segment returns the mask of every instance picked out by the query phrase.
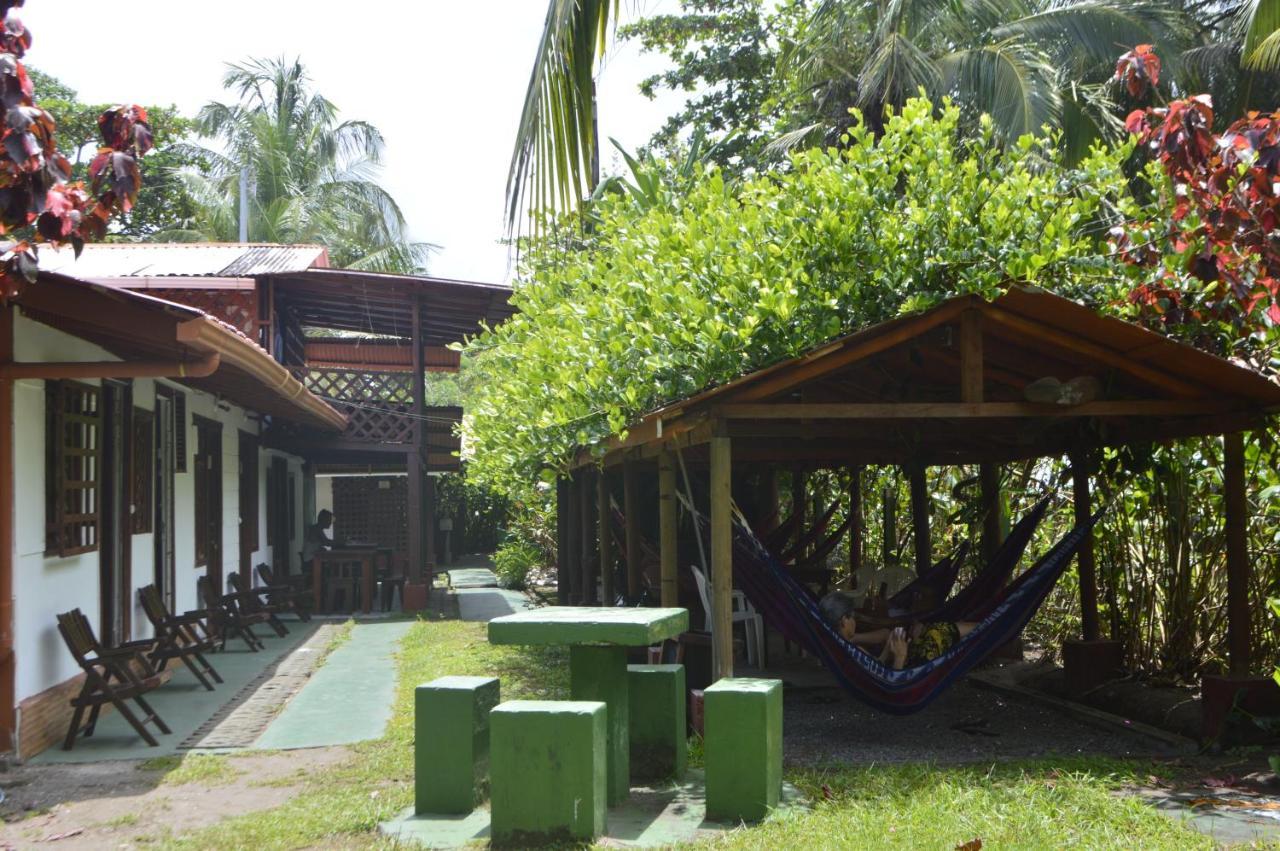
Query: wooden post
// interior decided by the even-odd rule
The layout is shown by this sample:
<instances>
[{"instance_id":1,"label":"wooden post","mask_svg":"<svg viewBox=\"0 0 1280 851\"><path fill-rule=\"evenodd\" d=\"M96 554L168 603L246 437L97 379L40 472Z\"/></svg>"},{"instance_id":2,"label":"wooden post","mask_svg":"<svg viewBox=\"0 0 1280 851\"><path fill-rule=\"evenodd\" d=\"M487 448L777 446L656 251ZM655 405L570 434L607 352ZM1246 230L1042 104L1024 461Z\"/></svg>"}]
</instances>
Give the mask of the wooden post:
<instances>
[{"instance_id":1,"label":"wooden post","mask_svg":"<svg viewBox=\"0 0 1280 851\"><path fill-rule=\"evenodd\" d=\"M580 475L564 479L566 497L564 505L564 549L565 558L561 568L565 575L562 579L568 590L568 604L575 605L582 603L582 579L580 542L581 538L579 527L581 519L578 505L581 488Z\"/></svg>"},{"instance_id":2,"label":"wooden post","mask_svg":"<svg viewBox=\"0 0 1280 851\"><path fill-rule=\"evenodd\" d=\"M568 568L568 494L569 486L567 480L562 476L556 479L556 557L557 579L557 603L562 606L570 604L571 592L571 583Z\"/></svg>"},{"instance_id":3,"label":"wooden post","mask_svg":"<svg viewBox=\"0 0 1280 851\"><path fill-rule=\"evenodd\" d=\"M15 540L14 513L16 484L14 480L14 380L0 379L0 750L13 750L16 746L16 677L13 585ZM17 310L11 305L0 306L0 363L14 362L14 316Z\"/></svg>"},{"instance_id":4,"label":"wooden post","mask_svg":"<svg viewBox=\"0 0 1280 851\"><path fill-rule=\"evenodd\" d=\"M882 496L882 562L884 566L896 563L897 523L897 491L893 484L886 484Z\"/></svg>"},{"instance_id":5,"label":"wooden post","mask_svg":"<svg viewBox=\"0 0 1280 851\"><path fill-rule=\"evenodd\" d=\"M615 600L614 585L614 555L610 492L607 471L602 468L597 474L597 498L599 555L598 559L600 568L602 597L601 605L612 606Z\"/></svg>"},{"instance_id":6,"label":"wooden post","mask_svg":"<svg viewBox=\"0 0 1280 851\"><path fill-rule=\"evenodd\" d=\"M678 607L677 557L677 527L676 472L675 459L670 451L664 449L659 456L659 508L661 603L663 607Z\"/></svg>"},{"instance_id":7,"label":"wooden post","mask_svg":"<svg viewBox=\"0 0 1280 851\"><path fill-rule=\"evenodd\" d=\"M909 470L915 561L917 576L928 570L932 563L931 554L930 525L930 500L927 489L927 481L925 468L917 467Z\"/></svg>"},{"instance_id":8,"label":"wooden post","mask_svg":"<svg viewBox=\"0 0 1280 851\"><path fill-rule=\"evenodd\" d=\"M1095 641L1100 638L1095 561L1092 530L1084 539L1077 553L1077 562L1080 588L1082 632L1084 641ZM1074 515L1077 524L1087 521L1091 514L1090 482L1087 456L1083 452L1070 455L1072 467Z\"/></svg>"},{"instance_id":9,"label":"wooden post","mask_svg":"<svg viewBox=\"0 0 1280 851\"><path fill-rule=\"evenodd\" d=\"M585 606L597 603L595 576L595 534L594 523L595 513L593 509L595 501L592 497L594 493L591 469L584 468L580 471L579 506L580 562L582 580L581 599Z\"/></svg>"},{"instance_id":10,"label":"wooden post","mask_svg":"<svg viewBox=\"0 0 1280 851\"><path fill-rule=\"evenodd\" d=\"M803 469L797 468L792 471L791 487L792 517L796 519L793 524L794 534L797 541L806 533L806 508L807 474ZM803 550L797 550L795 557L796 562L802 562L805 554Z\"/></svg>"},{"instance_id":11,"label":"wooden post","mask_svg":"<svg viewBox=\"0 0 1280 851\"><path fill-rule=\"evenodd\" d=\"M1233 677L1248 677L1251 669L1251 614L1248 600L1251 568L1247 546L1248 509L1247 504L1243 435L1239 432L1224 435L1224 471L1223 475L1227 566L1227 616L1229 663L1229 674Z\"/></svg>"},{"instance_id":12,"label":"wooden post","mask_svg":"<svg viewBox=\"0 0 1280 851\"><path fill-rule=\"evenodd\" d=\"M862 565L862 545L864 533L864 527L862 497L862 475L863 467L854 465L850 470L849 498L850 504L850 513L853 519L849 528L849 577L846 583L847 588L853 588L853 578Z\"/></svg>"},{"instance_id":13,"label":"wooden post","mask_svg":"<svg viewBox=\"0 0 1280 851\"><path fill-rule=\"evenodd\" d=\"M726 437L713 437L710 441L710 523L711 553L712 653L713 681L733 676L732 591L732 557L731 460L730 439Z\"/></svg>"},{"instance_id":14,"label":"wooden post","mask_svg":"<svg viewBox=\"0 0 1280 851\"><path fill-rule=\"evenodd\" d=\"M984 563L990 563L1002 542L1003 530L1002 502L999 488L1000 470L998 464L984 463L979 466L980 490L980 501L983 514L983 528L981 550Z\"/></svg>"},{"instance_id":15,"label":"wooden post","mask_svg":"<svg viewBox=\"0 0 1280 851\"><path fill-rule=\"evenodd\" d=\"M412 390L412 447L407 454L406 463L408 479L407 510L409 561L407 581L415 583L423 582L427 559L425 531L424 491L425 466L424 462L425 442L425 366L423 361L422 318L418 296L412 296L411 339L413 349L411 386Z\"/></svg>"},{"instance_id":16,"label":"wooden post","mask_svg":"<svg viewBox=\"0 0 1280 851\"><path fill-rule=\"evenodd\" d=\"M640 531L639 474L634 461L628 460L624 464L624 490L625 538L627 574L627 592L628 602L634 605L639 601L642 589L642 576Z\"/></svg>"}]
</instances>

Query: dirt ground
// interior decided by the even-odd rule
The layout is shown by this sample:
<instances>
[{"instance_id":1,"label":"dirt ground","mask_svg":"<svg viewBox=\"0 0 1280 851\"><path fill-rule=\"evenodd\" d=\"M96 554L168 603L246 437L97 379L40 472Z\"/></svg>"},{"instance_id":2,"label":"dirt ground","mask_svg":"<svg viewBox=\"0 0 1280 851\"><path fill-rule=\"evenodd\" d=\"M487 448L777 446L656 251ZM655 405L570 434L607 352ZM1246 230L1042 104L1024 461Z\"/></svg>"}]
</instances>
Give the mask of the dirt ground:
<instances>
[{"instance_id":1,"label":"dirt ground","mask_svg":"<svg viewBox=\"0 0 1280 851\"><path fill-rule=\"evenodd\" d=\"M169 770L143 769L143 761L114 761L94 763L15 766L0 772L0 785L6 797L0 808L0 849L51 848L59 850L141 848L174 834L178 824L184 833L235 815L280 806L298 791L305 777L315 769L341 762L350 755L345 746L278 752L239 751L228 756L230 772L181 784L179 774L169 777Z\"/></svg>"}]
</instances>

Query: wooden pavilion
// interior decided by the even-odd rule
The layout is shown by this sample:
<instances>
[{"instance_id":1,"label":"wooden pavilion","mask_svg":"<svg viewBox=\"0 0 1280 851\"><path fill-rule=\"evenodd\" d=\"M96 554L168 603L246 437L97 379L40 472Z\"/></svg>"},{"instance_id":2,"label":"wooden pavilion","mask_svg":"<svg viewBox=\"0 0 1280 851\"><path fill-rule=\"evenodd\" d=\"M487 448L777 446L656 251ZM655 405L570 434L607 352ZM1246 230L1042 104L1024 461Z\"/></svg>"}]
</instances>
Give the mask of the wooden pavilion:
<instances>
[{"instance_id":1,"label":"wooden pavilion","mask_svg":"<svg viewBox=\"0 0 1280 851\"><path fill-rule=\"evenodd\" d=\"M1223 434L1225 455L1229 677L1205 688L1230 700L1240 686L1263 681L1251 678L1249 585L1252 566L1247 547L1243 433L1267 427L1268 417L1280 410L1280 385L1254 371L1036 288L1015 288L991 302L975 296L955 297L925 312L880 323L647 414L620 437L580 451L573 476L559 486L561 593L566 602L590 603L600 578L606 600L612 599L612 570L615 548L609 519L612 475L621 467L626 520L625 559L629 592L636 594L640 583L639 481L656 469L662 605L676 605L676 454L691 469L705 471L710 495L713 671L716 678L733 675L731 619L733 473L737 469L861 469L866 465L900 465L911 477L917 570L930 564L925 466L980 464L985 519L982 549L989 554L1000 542L998 463L1065 455L1071 457L1076 518L1090 514L1090 458L1101 448ZM1109 677L1120 662L1120 647L1100 635L1093 547L1089 541L1078 556L1083 636L1064 650L1069 680L1083 688ZM1028 386L1049 379L1083 379L1093 388L1092 399L1048 403L1028 401ZM859 561L860 515L854 523L850 558ZM855 474L853 511L861 514Z\"/></svg>"}]
</instances>

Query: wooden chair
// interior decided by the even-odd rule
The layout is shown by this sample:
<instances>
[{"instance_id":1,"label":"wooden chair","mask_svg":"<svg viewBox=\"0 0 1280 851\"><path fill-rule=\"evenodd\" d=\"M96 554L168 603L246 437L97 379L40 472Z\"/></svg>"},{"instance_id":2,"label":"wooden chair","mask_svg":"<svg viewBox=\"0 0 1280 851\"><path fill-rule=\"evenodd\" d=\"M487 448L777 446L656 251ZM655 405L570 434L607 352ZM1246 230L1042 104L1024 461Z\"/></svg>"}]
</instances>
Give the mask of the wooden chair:
<instances>
[{"instance_id":1,"label":"wooden chair","mask_svg":"<svg viewBox=\"0 0 1280 851\"><path fill-rule=\"evenodd\" d=\"M264 585L260 588L266 593L268 602L282 607L282 610L292 612L302 621L311 621L309 609L313 598L312 590L303 584L288 582L277 582L271 568L265 563L261 563L255 568Z\"/></svg>"},{"instance_id":2,"label":"wooden chair","mask_svg":"<svg viewBox=\"0 0 1280 851\"><path fill-rule=\"evenodd\" d=\"M220 594L213 586L207 576L200 576L197 581L199 596L205 603L211 635L216 634L220 639L220 649L225 650L228 635L233 633L245 642L250 650L256 652L265 646L252 630L253 625L266 622L268 618L264 612L246 612L241 605L240 594Z\"/></svg>"},{"instance_id":3,"label":"wooden chair","mask_svg":"<svg viewBox=\"0 0 1280 851\"><path fill-rule=\"evenodd\" d=\"M278 617L283 609L280 605L274 604L267 599L267 590L263 588L254 588L246 587L246 581L237 573L233 573L228 576L233 589L233 594L242 601L243 610L249 613L265 613L267 622L278 636L282 637L288 634L288 629Z\"/></svg>"},{"instance_id":4,"label":"wooden chair","mask_svg":"<svg viewBox=\"0 0 1280 851\"><path fill-rule=\"evenodd\" d=\"M148 653L148 657L158 670L165 670L170 660L179 659L206 689L212 691L214 687L208 677L219 683L224 681L202 654L215 650L215 643L203 622L209 617L205 610L190 611L178 616L169 611L155 585L149 585L139 589L138 595L144 611L153 626L156 638L154 649Z\"/></svg>"},{"instance_id":5,"label":"wooden chair","mask_svg":"<svg viewBox=\"0 0 1280 851\"><path fill-rule=\"evenodd\" d=\"M57 615L58 629L70 652L85 674L85 681L78 695L70 701L74 712L63 746L63 750L72 750L86 709L90 711L84 734L87 738L93 734L103 704L111 703L149 746L157 746L158 742L145 725L152 722L161 733L168 734L171 730L141 695L161 686L167 679L155 670L143 654L154 646L154 641L134 641L112 648L104 648L99 644L87 619L78 608L68 612ZM140 721L127 702L132 699L144 713Z\"/></svg>"}]
</instances>

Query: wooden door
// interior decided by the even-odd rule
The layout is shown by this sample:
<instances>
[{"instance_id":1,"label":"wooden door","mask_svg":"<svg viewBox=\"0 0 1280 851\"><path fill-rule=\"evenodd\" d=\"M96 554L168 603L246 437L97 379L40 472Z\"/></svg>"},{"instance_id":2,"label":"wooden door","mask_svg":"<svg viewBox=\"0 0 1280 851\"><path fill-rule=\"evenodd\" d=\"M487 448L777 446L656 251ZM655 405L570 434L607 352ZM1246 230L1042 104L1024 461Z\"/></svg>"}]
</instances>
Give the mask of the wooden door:
<instances>
[{"instance_id":1,"label":"wooden door","mask_svg":"<svg viewBox=\"0 0 1280 851\"><path fill-rule=\"evenodd\" d=\"M268 490L267 524L268 543L272 548L272 565L273 575L285 576L289 574L292 561L291 552L293 541L290 507L288 466L285 459L273 455L268 473ZM304 572L308 566L303 565Z\"/></svg>"},{"instance_id":2,"label":"wooden door","mask_svg":"<svg viewBox=\"0 0 1280 851\"><path fill-rule=\"evenodd\" d=\"M129 508L131 425L130 415L132 409L130 388L122 382L104 381L102 386L103 406L101 506L99 558L101 615L99 638L105 646L113 646L129 640L131 605L130 540L132 524Z\"/></svg>"},{"instance_id":3,"label":"wooden door","mask_svg":"<svg viewBox=\"0 0 1280 851\"><path fill-rule=\"evenodd\" d=\"M174 528L174 487L177 464L176 449L177 445L176 432L179 427L176 417L176 408L172 396L157 394L154 443L155 457L154 542L155 546L154 581L170 611L176 610L176 554Z\"/></svg>"},{"instance_id":4,"label":"wooden door","mask_svg":"<svg viewBox=\"0 0 1280 851\"><path fill-rule=\"evenodd\" d=\"M259 547L259 465L258 461L259 443L257 436L241 431L239 435L239 574L246 587L252 586L252 557Z\"/></svg>"},{"instance_id":5,"label":"wooden door","mask_svg":"<svg viewBox=\"0 0 1280 851\"><path fill-rule=\"evenodd\" d=\"M225 591L223 575L221 546L222 538L222 477L221 424L201 417L195 417L197 442L194 469L195 503L195 548L196 568L203 567L215 590Z\"/></svg>"}]
</instances>

